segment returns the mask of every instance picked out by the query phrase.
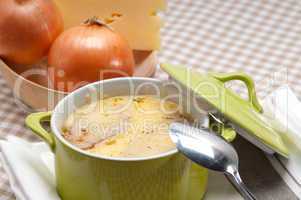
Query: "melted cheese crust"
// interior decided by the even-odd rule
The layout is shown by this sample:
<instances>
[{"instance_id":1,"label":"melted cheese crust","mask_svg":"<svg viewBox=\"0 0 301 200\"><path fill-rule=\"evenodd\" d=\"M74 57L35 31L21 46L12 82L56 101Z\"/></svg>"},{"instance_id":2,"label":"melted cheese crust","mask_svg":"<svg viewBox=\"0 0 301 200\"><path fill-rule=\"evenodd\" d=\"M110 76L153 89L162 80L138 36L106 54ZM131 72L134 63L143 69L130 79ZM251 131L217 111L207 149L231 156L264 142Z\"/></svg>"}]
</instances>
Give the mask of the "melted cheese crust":
<instances>
[{"instance_id":1,"label":"melted cheese crust","mask_svg":"<svg viewBox=\"0 0 301 200\"><path fill-rule=\"evenodd\" d=\"M63 132L63 136L72 143L94 154L104 155L114 157L141 157L155 155L174 149L175 147L168 134L168 129L170 124L177 121L184 122L185 118L180 113L177 104L170 101L166 101L154 96L117 96L115 97L107 98L91 104L81 107L68 117L64 125Z\"/></svg>"}]
</instances>

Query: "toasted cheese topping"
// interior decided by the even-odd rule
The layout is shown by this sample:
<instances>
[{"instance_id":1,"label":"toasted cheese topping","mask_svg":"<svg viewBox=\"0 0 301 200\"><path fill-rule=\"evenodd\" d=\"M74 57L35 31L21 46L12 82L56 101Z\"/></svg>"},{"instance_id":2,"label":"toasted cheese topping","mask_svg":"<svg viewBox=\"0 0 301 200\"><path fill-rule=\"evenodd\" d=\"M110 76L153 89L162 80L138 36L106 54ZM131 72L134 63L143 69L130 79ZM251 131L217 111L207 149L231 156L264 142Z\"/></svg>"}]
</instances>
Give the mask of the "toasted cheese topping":
<instances>
[{"instance_id":1,"label":"toasted cheese topping","mask_svg":"<svg viewBox=\"0 0 301 200\"><path fill-rule=\"evenodd\" d=\"M164 101L157 97L153 96L118 96L99 100L98 102L89 104L80 108L70 115L66 121L63 128L63 136L69 141L75 145L94 154L104 155L114 157L141 157L155 155L174 149L175 147L169 136L168 131L169 125L173 122L180 121L184 122L185 118L179 112L177 104L170 101Z\"/></svg>"}]
</instances>

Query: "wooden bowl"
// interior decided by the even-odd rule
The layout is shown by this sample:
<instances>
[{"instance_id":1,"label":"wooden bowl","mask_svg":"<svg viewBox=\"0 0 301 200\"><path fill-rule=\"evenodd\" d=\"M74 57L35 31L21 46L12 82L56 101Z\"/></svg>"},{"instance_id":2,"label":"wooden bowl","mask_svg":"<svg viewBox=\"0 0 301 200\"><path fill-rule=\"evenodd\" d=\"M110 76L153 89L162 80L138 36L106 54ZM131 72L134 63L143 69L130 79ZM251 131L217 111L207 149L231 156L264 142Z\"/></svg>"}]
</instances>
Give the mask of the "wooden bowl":
<instances>
[{"instance_id":1,"label":"wooden bowl","mask_svg":"<svg viewBox=\"0 0 301 200\"><path fill-rule=\"evenodd\" d=\"M32 109L36 111L43 111L52 110L60 100L69 93L54 90L47 87L48 83L47 79L47 75L45 61L32 66L17 66L5 63L4 61L0 59L0 71L3 77L6 81L8 85L12 90L15 97L21 101L18 103L23 103L23 105ZM157 64L156 52L152 51L134 51L136 66L134 76L139 77L149 77L153 76L156 70ZM29 69L33 69L37 70L45 75L37 76L31 76L30 80L23 77L19 74L26 72Z\"/></svg>"}]
</instances>

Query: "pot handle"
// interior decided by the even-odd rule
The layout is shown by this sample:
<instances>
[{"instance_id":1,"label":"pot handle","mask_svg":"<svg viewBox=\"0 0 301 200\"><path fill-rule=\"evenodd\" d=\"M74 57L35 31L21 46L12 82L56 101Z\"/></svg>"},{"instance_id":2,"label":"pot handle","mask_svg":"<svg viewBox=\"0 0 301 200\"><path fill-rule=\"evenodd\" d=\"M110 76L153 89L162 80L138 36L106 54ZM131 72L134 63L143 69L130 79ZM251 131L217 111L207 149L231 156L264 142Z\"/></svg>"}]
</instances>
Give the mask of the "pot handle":
<instances>
[{"instance_id":1,"label":"pot handle","mask_svg":"<svg viewBox=\"0 0 301 200\"><path fill-rule=\"evenodd\" d=\"M262 113L263 111L263 109L259 102L257 97L256 94L255 85L253 79L248 75L242 72L234 72L232 73L210 73L211 76L215 78L224 83L229 82L227 81L238 80L244 82L248 90L248 93L249 101L251 104L251 105L257 112Z\"/></svg>"},{"instance_id":2,"label":"pot handle","mask_svg":"<svg viewBox=\"0 0 301 200\"><path fill-rule=\"evenodd\" d=\"M228 142L232 142L236 138L237 134L233 126L229 125L221 120L217 118L211 113L209 113L209 129L213 132L218 134Z\"/></svg>"},{"instance_id":3,"label":"pot handle","mask_svg":"<svg viewBox=\"0 0 301 200\"><path fill-rule=\"evenodd\" d=\"M220 131L218 132L222 138L223 138L228 142L233 142L237 135L236 131L231 127L222 127ZM214 124L212 124L210 128L211 128L212 132L214 130L213 127L214 126L216 125Z\"/></svg>"},{"instance_id":4,"label":"pot handle","mask_svg":"<svg viewBox=\"0 0 301 200\"><path fill-rule=\"evenodd\" d=\"M54 150L55 146L55 141L53 135L44 129L41 123L41 122L46 121L50 121L51 116L52 112L41 112L37 113L33 113L27 116L25 120L25 122L26 126L30 128L33 132L44 140L50 147L52 151Z\"/></svg>"}]
</instances>

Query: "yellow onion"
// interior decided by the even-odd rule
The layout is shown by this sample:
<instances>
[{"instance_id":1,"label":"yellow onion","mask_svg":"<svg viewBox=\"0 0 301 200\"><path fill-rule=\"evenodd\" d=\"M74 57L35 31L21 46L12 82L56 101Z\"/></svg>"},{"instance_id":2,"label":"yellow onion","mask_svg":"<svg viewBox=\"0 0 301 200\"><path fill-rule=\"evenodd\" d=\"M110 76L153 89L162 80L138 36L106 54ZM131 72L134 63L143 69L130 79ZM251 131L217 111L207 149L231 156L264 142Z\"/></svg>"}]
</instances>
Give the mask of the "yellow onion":
<instances>
[{"instance_id":1,"label":"yellow onion","mask_svg":"<svg viewBox=\"0 0 301 200\"><path fill-rule=\"evenodd\" d=\"M55 4L50 0L0 0L0 58L16 64L32 64L38 61L46 55L52 43L55 39L63 30L63 20L61 14Z\"/></svg>"},{"instance_id":2,"label":"yellow onion","mask_svg":"<svg viewBox=\"0 0 301 200\"><path fill-rule=\"evenodd\" d=\"M65 31L56 39L51 48L48 55L49 75L50 80L52 80L54 89L69 92L83 85L100 80L117 77L132 76L134 69L134 60L133 53L125 39L106 25L94 18L88 20L83 24L72 28Z\"/></svg>"}]
</instances>

